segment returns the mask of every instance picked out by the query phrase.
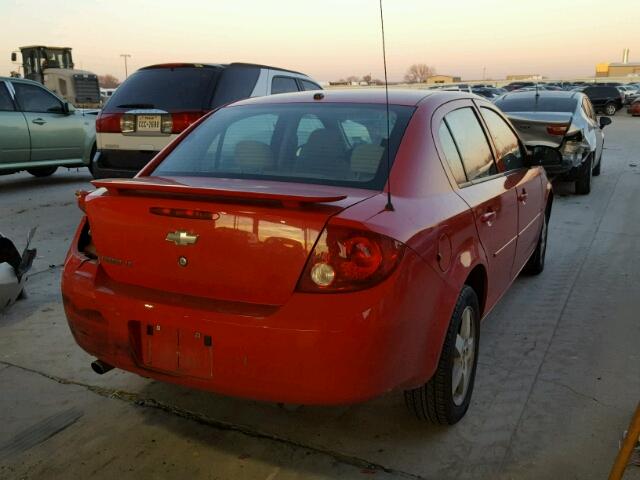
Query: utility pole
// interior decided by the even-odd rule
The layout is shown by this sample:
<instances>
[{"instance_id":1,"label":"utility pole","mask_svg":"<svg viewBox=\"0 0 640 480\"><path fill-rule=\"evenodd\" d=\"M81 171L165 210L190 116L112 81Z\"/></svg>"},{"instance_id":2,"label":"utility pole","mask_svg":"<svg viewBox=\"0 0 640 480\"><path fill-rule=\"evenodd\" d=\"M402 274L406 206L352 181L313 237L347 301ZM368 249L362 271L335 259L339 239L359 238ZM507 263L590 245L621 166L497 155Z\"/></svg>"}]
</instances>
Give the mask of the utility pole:
<instances>
[{"instance_id":1,"label":"utility pole","mask_svg":"<svg viewBox=\"0 0 640 480\"><path fill-rule=\"evenodd\" d=\"M124 60L125 74L125 80L128 76L127 59L128 58L130 58L132 56L129 54L120 54L121 58L122 56Z\"/></svg>"}]
</instances>

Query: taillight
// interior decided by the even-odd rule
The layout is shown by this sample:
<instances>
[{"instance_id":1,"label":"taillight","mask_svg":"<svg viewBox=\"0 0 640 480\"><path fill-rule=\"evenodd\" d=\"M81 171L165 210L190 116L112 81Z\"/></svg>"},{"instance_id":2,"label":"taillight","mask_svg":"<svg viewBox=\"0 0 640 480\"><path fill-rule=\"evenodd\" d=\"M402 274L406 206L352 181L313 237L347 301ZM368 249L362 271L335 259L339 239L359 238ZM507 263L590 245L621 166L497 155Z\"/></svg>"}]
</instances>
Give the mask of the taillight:
<instances>
[{"instance_id":1,"label":"taillight","mask_svg":"<svg viewBox=\"0 0 640 480\"><path fill-rule=\"evenodd\" d=\"M131 133L135 132L136 128L136 119L135 115L131 114L123 114L120 119L120 131L123 133Z\"/></svg>"},{"instance_id":2,"label":"taillight","mask_svg":"<svg viewBox=\"0 0 640 480\"><path fill-rule=\"evenodd\" d=\"M172 133L180 133L205 114L207 112L184 112L182 113L175 113L171 114L172 130L171 128Z\"/></svg>"},{"instance_id":3,"label":"taillight","mask_svg":"<svg viewBox=\"0 0 640 480\"><path fill-rule=\"evenodd\" d=\"M82 190L77 190L75 193L76 200L79 208L82 212L86 212L86 205L85 201L86 197L89 193L88 191Z\"/></svg>"},{"instance_id":4,"label":"taillight","mask_svg":"<svg viewBox=\"0 0 640 480\"><path fill-rule=\"evenodd\" d=\"M121 133L121 122L122 114L118 113L107 113L102 112L98 116L96 120L96 132L101 133Z\"/></svg>"},{"instance_id":5,"label":"taillight","mask_svg":"<svg viewBox=\"0 0 640 480\"><path fill-rule=\"evenodd\" d=\"M546 128L548 134L556 136L564 136L568 130L568 126L562 126L550 125Z\"/></svg>"},{"instance_id":6,"label":"taillight","mask_svg":"<svg viewBox=\"0 0 640 480\"><path fill-rule=\"evenodd\" d=\"M398 265L404 253L404 245L386 236L372 232L345 227L329 225L325 228L311 253L297 287L297 291L308 292L342 292L359 290L373 286L388 277Z\"/></svg>"},{"instance_id":7,"label":"taillight","mask_svg":"<svg viewBox=\"0 0 640 480\"><path fill-rule=\"evenodd\" d=\"M86 220L82 230L79 238L77 247L79 252L83 254L90 259L94 260L98 258L95 246L92 239L90 225L88 220Z\"/></svg>"}]
</instances>

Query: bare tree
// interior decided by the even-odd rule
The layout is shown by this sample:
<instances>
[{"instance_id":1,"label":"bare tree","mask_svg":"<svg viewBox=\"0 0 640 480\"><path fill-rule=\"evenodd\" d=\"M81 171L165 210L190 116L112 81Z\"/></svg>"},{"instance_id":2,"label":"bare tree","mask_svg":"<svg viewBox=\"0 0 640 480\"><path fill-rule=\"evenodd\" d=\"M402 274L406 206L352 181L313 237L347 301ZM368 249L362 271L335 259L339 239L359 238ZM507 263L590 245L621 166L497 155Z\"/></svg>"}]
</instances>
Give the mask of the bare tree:
<instances>
[{"instance_id":1,"label":"bare tree","mask_svg":"<svg viewBox=\"0 0 640 480\"><path fill-rule=\"evenodd\" d=\"M409 67L405 76L405 81L408 83L422 83L426 82L428 77L435 75L436 71L434 67L426 64L414 64Z\"/></svg>"},{"instance_id":2,"label":"bare tree","mask_svg":"<svg viewBox=\"0 0 640 480\"><path fill-rule=\"evenodd\" d=\"M350 83L356 83L360 81L360 78L352 75L346 78L346 81Z\"/></svg>"},{"instance_id":3,"label":"bare tree","mask_svg":"<svg viewBox=\"0 0 640 480\"><path fill-rule=\"evenodd\" d=\"M110 74L106 74L104 75L98 76L99 85L103 88L115 88L119 86L120 84L119 80L114 76Z\"/></svg>"},{"instance_id":4,"label":"bare tree","mask_svg":"<svg viewBox=\"0 0 640 480\"><path fill-rule=\"evenodd\" d=\"M368 83L366 84L371 84L372 80L372 78L371 74L367 74L362 77L362 81Z\"/></svg>"}]
</instances>

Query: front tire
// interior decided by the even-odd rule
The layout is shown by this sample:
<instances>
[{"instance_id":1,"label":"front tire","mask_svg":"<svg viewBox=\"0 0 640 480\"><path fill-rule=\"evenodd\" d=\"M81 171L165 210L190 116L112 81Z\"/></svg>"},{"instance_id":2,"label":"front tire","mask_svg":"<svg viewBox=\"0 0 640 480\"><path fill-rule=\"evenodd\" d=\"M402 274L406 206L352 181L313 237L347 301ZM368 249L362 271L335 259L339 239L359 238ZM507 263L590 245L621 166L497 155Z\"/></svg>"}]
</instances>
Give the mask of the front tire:
<instances>
[{"instance_id":1,"label":"front tire","mask_svg":"<svg viewBox=\"0 0 640 480\"><path fill-rule=\"evenodd\" d=\"M575 187L576 193L581 195L585 195L589 194L591 189L592 172L592 165L593 159L591 155L590 155L583 166L583 170L580 174L579 178L575 181Z\"/></svg>"},{"instance_id":2,"label":"front tire","mask_svg":"<svg viewBox=\"0 0 640 480\"><path fill-rule=\"evenodd\" d=\"M36 177L47 177L52 175L56 172L58 167L54 166L55 167L41 167L29 169L27 169L27 172Z\"/></svg>"},{"instance_id":3,"label":"front tire","mask_svg":"<svg viewBox=\"0 0 640 480\"><path fill-rule=\"evenodd\" d=\"M458 297L445 339L439 362L435 374L427 383L415 389L404 392L407 407L418 419L437 424L452 425L462 419L468 409L473 390L479 349L480 317L478 297L472 288L465 285Z\"/></svg>"},{"instance_id":4,"label":"front tire","mask_svg":"<svg viewBox=\"0 0 640 480\"><path fill-rule=\"evenodd\" d=\"M611 116L615 116L617 109L616 104L612 102L605 104L605 111L606 115Z\"/></svg>"}]
</instances>

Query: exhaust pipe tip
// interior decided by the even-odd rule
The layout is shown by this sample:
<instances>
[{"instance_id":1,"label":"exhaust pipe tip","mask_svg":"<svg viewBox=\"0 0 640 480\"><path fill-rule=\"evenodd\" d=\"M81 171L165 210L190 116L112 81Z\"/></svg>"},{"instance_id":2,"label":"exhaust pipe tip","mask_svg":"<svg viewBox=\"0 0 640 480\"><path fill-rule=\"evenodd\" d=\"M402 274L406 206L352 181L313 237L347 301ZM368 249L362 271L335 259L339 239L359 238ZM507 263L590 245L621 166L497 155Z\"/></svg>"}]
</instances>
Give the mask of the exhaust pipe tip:
<instances>
[{"instance_id":1,"label":"exhaust pipe tip","mask_svg":"<svg viewBox=\"0 0 640 480\"><path fill-rule=\"evenodd\" d=\"M91 367L96 374L102 375L108 372L114 368L113 366L98 359L91 363Z\"/></svg>"}]
</instances>

